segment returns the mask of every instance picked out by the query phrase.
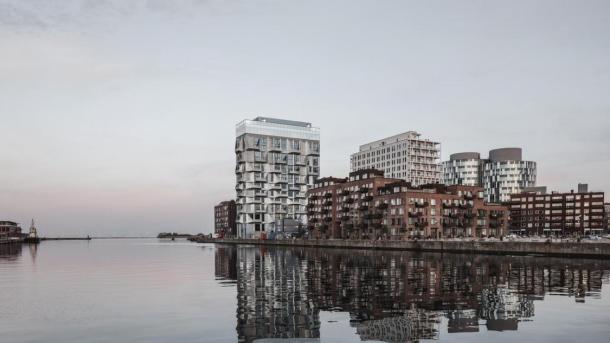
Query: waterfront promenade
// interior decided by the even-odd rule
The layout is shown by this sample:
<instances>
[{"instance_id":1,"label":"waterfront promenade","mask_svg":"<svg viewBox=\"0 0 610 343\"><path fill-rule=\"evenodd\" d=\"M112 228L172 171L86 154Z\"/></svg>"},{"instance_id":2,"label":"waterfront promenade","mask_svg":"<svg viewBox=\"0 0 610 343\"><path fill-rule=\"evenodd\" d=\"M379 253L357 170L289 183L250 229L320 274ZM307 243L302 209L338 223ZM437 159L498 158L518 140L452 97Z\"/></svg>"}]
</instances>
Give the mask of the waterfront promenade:
<instances>
[{"instance_id":1,"label":"waterfront promenade","mask_svg":"<svg viewBox=\"0 0 610 343\"><path fill-rule=\"evenodd\" d=\"M356 249L398 250L413 251L440 252L484 254L505 255L534 255L568 257L580 257L606 259L610 259L610 243L604 242L551 242L505 241L452 240L431 240L409 241L385 240L349 240L329 239L319 240L315 239L271 240L245 239L215 239L200 237L195 237L190 240L200 243L213 243L222 244L245 245L283 246L304 247Z\"/></svg>"}]
</instances>

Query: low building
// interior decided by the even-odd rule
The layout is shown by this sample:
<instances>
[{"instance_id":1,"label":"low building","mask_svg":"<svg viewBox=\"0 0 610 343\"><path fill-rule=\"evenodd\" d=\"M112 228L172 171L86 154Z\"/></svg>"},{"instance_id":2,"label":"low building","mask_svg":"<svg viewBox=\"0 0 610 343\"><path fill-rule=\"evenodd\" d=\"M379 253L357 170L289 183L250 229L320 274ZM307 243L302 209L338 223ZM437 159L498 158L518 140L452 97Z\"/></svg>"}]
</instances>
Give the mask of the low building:
<instances>
[{"instance_id":1,"label":"low building","mask_svg":"<svg viewBox=\"0 0 610 343\"><path fill-rule=\"evenodd\" d=\"M553 192L549 194L542 192L525 192L511 196L510 206L511 218L509 228L511 232L520 234L554 236L580 236L588 234L601 234L605 227L604 218L604 192L589 192L581 186L580 189L586 192L573 192L565 193Z\"/></svg>"},{"instance_id":2,"label":"low building","mask_svg":"<svg viewBox=\"0 0 610 343\"><path fill-rule=\"evenodd\" d=\"M234 200L224 201L220 203L214 207L214 232L221 237L235 237L237 233L236 228L236 204Z\"/></svg>"},{"instance_id":3,"label":"low building","mask_svg":"<svg viewBox=\"0 0 610 343\"><path fill-rule=\"evenodd\" d=\"M501 236L506 232L508 221L508 208L502 205L486 203L483 199L483 191L481 187L457 185L451 186L436 184L414 186L403 180L384 177L381 171L370 169L350 173L348 178L321 178L308 193L308 212L310 233L316 238L387 239L430 238L437 239L453 237L476 237Z\"/></svg>"},{"instance_id":4,"label":"low building","mask_svg":"<svg viewBox=\"0 0 610 343\"><path fill-rule=\"evenodd\" d=\"M22 228L20 227L18 223L11 221L0 221L0 239L6 239L23 238L22 232Z\"/></svg>"}]
</instances>

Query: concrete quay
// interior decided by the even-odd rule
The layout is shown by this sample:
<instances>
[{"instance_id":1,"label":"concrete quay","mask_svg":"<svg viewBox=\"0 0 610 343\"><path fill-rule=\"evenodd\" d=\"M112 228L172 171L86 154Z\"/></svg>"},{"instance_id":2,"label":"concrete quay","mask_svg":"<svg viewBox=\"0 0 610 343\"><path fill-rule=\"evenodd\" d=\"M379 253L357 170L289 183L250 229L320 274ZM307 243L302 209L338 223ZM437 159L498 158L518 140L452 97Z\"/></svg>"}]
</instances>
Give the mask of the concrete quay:
<instances>
[{"instance_id":1,"label":"concrete quay","mask_svg":"<svg viewBox=\"0 0 610 343\"><path fill-rule=\"evenodd\" d=\"M477 254L510 255L534 255L564 257L572 257L606 259L610 259L610 243L602 242L551 242L497 241L454 240L435 240L403 241L381 240L377 241L361 240L335 240L331 239L319 240L314 239L304 240L299 239L289 240L228 239L218 239L199 237L194 237L190 240L200 243L232 244L237 245L253 245L324 248L358 249L394 250L433 252L466 253Z\"/></svg>"}]
</instances>

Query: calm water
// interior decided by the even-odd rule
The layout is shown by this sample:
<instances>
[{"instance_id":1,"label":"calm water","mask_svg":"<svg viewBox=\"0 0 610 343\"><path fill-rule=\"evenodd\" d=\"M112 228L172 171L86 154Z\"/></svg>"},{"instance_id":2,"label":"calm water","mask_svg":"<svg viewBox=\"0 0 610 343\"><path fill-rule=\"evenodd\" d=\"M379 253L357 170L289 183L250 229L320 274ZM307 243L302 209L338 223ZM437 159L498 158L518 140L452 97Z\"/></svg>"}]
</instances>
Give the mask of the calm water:
<instances>
[{"instance_id":1,"label":"calm water","mask_svg":"<svg viewBox=\"0 0 610 343\"><path fill-rule=\"evenodd\" d=\"M610 342L610 261L580 260L548 258L425 254L390 252L215 246L151 239L147 240L96 240L88 242L44 242L38 246L0 247L0 342L354 342L367 341L400 342L437 340L451 342Z\"/></svg>"}]
</instances>

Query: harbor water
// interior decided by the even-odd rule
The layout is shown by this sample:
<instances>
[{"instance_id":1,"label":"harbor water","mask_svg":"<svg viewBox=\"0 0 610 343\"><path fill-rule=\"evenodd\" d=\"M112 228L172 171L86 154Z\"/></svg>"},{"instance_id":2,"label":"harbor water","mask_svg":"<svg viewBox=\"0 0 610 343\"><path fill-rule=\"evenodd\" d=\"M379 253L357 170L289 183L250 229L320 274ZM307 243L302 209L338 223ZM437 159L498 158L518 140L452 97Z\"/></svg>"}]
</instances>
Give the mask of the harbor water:
<instances>
[{"instance_id":1,"label":"harbor water","mask_svg":"<svg viewBox=\"0 0 610 343\"><path fill-rule=\"evenodd\" d=\"M524 256L503 256L252 246L228 246L156 239L119 239L83 241L50 241L35 245L0 245L0 342L140 342L426 342L430 341L451 342L607 342L610 335L610 261Z\"/></svg>"}]
</instances>

